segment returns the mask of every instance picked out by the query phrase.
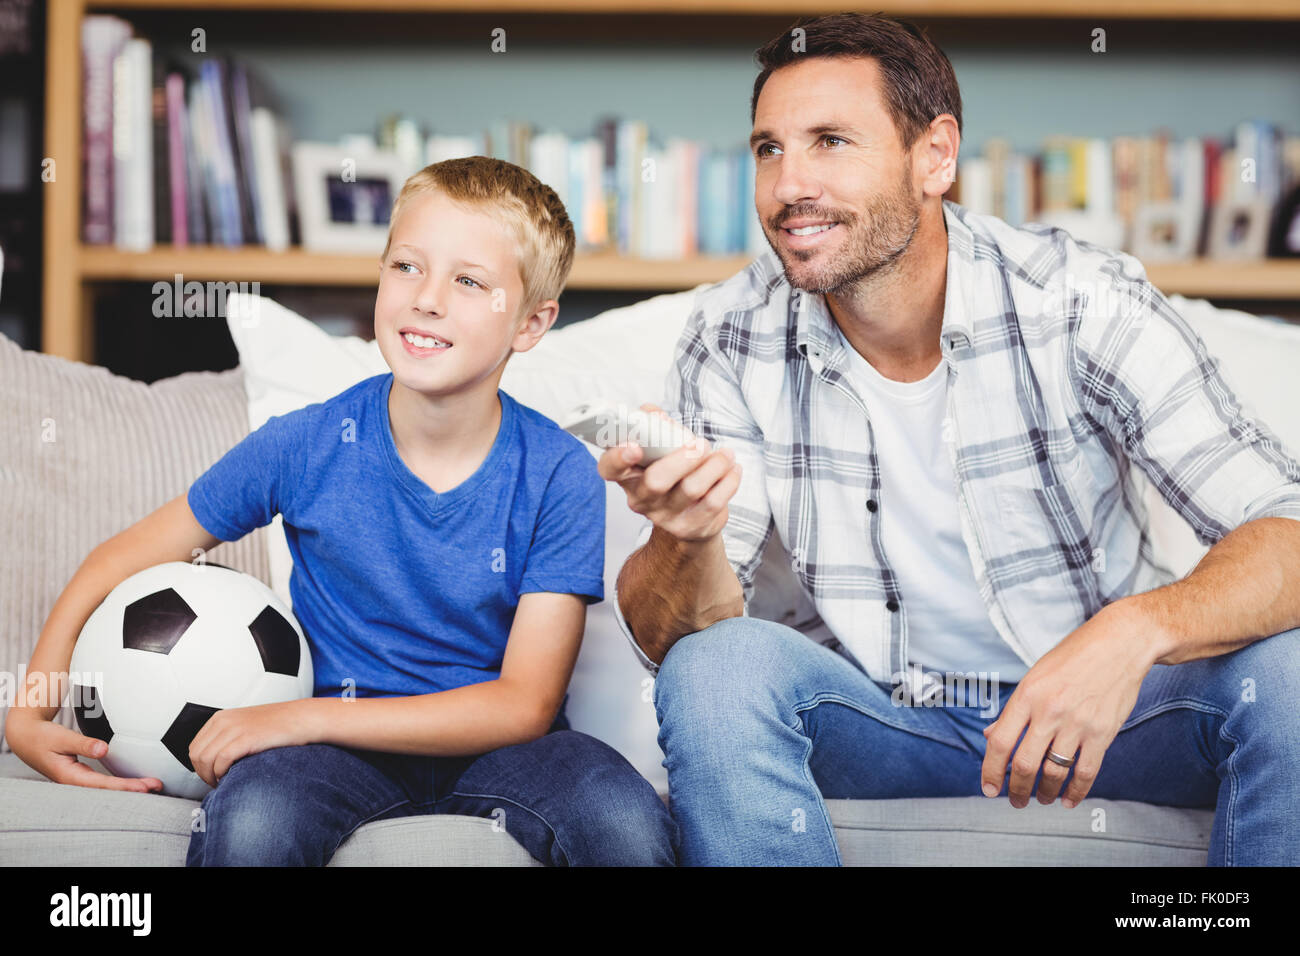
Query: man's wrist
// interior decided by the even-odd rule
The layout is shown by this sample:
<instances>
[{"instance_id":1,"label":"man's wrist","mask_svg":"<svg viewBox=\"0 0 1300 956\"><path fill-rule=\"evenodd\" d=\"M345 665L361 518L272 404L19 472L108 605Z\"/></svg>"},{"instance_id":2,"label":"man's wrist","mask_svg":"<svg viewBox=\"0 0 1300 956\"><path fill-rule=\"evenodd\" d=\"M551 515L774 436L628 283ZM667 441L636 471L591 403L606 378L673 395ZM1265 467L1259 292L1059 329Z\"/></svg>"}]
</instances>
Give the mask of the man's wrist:
<instances>
[{"instance_id":1,"label":"man's wrist","mask_svg":"<svg viewBox=\"0 0 1300 956\"><path fill-rule=\"evenodd\" d=\"M1110 604L1104 610L1121 621L1125 631L1142 642L1145 649L1145 657L1149 666L1159 663L1171 663L1178 646L1177 636L1171 625L1160 601L1155 596L1156 590L1128 596Z\"/></svg>"}]
</instances>

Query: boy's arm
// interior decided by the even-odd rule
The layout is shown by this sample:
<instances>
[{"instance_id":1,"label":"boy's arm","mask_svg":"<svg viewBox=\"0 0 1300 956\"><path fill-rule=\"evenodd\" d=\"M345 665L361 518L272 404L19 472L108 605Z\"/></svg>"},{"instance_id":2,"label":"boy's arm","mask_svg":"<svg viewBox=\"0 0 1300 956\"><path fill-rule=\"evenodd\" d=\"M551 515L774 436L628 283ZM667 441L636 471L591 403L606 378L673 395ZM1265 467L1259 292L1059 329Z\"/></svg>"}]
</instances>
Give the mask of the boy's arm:
<instances>
[{"instance_id":1,"label":"boy's arm","mask_svg":"<svg viewBox=\"0 0 1300 956\"><path fill-rule=\"evenodd\" d=\"M498 679L424 695L380 698L321 697L221 711L213 715L192 742L189 754L199 776L214 786L236 760L266 748L318 742L395 753L453 756L477 754L542 737L550 729L563 701L581 643L585 623L586 601L581 595L531 591L520 596Z\"/></svg>"},{"instance_id":2,"label":"boy's arm","mask_svg":"<svg viewBox=\"0 0 1300 956\"><path fill-rule=\"evenodd\" d=\"M138 571L169 561L190 561L196 549L209 550L221 542L200 525L190 509L185 495L181 495L101 544L88 555L56 601L41 632L27 670L24 689L10 709L6 723L6 738L14 752L26 763L55 782L140 791L160 788L162 783L154 778L120 778L107 776L77 761L77 756L102 757L103 743L52 722L66 689L66 677L74 645L91 614L120 582Z\"/></svg>"}]
</instances>

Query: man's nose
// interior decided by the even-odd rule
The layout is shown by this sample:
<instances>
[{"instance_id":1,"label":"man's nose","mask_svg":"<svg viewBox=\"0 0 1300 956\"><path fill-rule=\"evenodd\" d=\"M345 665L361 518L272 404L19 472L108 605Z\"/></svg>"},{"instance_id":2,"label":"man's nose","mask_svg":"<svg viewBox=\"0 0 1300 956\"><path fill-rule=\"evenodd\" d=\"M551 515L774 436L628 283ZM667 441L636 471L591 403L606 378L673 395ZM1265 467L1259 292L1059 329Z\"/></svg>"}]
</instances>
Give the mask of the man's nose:
<instances>
[{"instance_id":1,"label":"man's nose","mask_svg":"<svg viewBox=\"0 0 1300 956\"><path fill-rule=\"evenodd\" d=\"M801 201L812 201L820 198L821 188L815 176L811 164L797 151L780 156L778 174L773 186L773 198L786 205L792 205Z\"/></svg>"}]
</instances>

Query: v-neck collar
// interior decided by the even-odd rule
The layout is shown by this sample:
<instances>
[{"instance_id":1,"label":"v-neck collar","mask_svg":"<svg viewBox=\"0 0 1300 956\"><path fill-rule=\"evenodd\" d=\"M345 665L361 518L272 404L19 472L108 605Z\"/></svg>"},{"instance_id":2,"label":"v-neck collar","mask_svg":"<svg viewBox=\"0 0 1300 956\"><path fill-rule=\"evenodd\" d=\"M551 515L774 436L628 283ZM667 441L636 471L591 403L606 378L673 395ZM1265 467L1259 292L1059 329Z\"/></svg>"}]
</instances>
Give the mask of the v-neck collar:
<instances>
[{"instance_id":1,"label":"v-neck collar","mask_svg":"<svg viewBox=\"0 0 1300 956\"><path fill-rule=\"evenodd\" d=\"M505 446L514 424L515 412L511 398L499 388L497 394L501 407L501 418L494 441L486 457L472 474L459 484L445 492L439 493L435 491L409 468L396 449L389 413L389 398L394 381L390 372L378 392L385 454L395 479L404 489L430 512L435 514L473 495L497 470L505 456Z\"/></svg>"}]
</instances>

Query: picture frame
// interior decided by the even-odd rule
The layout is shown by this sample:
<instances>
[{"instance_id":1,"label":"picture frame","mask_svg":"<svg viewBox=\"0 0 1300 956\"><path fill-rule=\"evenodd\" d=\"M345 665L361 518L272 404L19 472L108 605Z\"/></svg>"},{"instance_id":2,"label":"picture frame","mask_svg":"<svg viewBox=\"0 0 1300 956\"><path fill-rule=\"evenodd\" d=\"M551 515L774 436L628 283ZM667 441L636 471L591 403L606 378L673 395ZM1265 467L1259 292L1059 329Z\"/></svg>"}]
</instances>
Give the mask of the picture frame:
<instances>
[{"instance_id":1,"label":"picture frame","mask_svg":"<svg viewBox=\"0 0 1300 956\"><path fill-rule=\"evenodd\" d=\"M1271 205L1265 200L1250 200L1216 204L1213 210L1210 229L1208 255L1215 260L1241 261L1256 260L1265 258L1271 214Z\"/></svg>"},{"instance_id":2,"label":"picture frame","mask_svg":"<svg viewBox=\"0 0 1300 956\"><path fill-rule=\"evenodd\" d=\"M1268 253L1269 257L1288 258L1300 258L1300 183L1297 183L1286 198L1278 205L1269 242Z\"/></svg>"},{"instance_id":3,"label":"picture frame","mask_svg":"<svg viewBox=\"0 0 1300 956\"><path fill-rule=\"evenodd\" d=\"M346 254L368 254L381 255L386 242L392 206L406 179L406 166L395 153L322 143L300 142L293 146L292 161L302 247L310 251Z\"/></svg>"},{"instance_id":4,"label":"picture frame","mask_svg":"<svg viewBox=\"0 0 1300 956\"><path fill-rule=\"evenodd\" d=\"M1196 256L1200 237L1200 217L1179 202L1164 201L1152 203L1142 203L1137 206L1132 227L1131 242L1132 255L1144 262L1165 262L1190 260Z\"/></svg>"}]
</instances>

